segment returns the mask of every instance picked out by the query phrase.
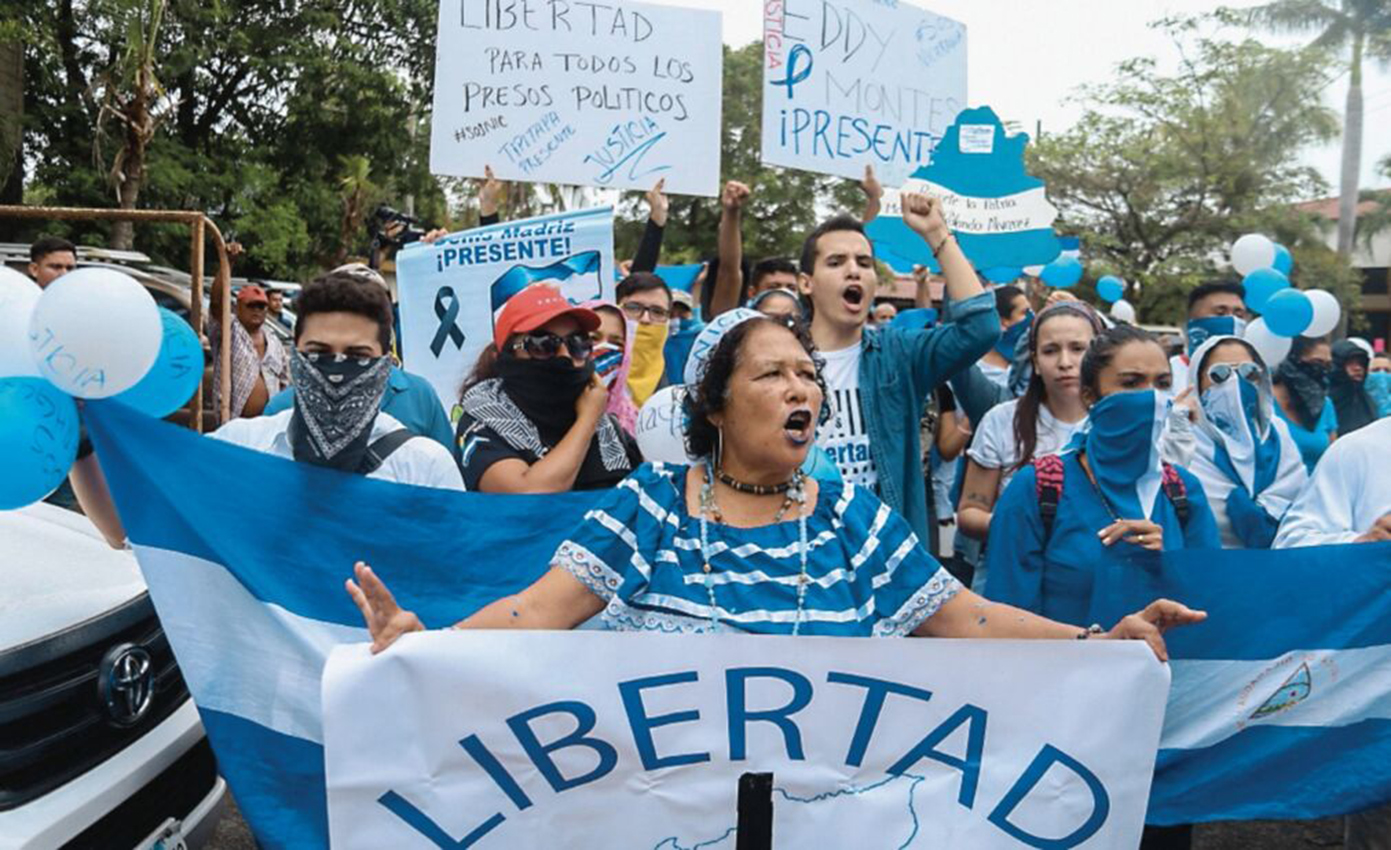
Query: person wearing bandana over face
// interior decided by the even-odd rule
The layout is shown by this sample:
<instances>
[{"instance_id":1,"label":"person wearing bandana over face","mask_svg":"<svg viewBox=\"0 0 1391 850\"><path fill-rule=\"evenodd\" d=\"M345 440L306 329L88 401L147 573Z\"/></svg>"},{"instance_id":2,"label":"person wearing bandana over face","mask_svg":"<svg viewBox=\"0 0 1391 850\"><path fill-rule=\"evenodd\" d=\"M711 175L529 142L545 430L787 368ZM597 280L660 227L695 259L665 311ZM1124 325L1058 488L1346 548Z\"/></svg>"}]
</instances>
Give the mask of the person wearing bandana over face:
<instances>
[{"instance_id":1,"label":"person wearing bandana over face","mask_svg":"<svg viewBox=\"0 0 1391 850\"><path fill-rule=\"evenodd\" d=\"M987 546L988 596L1054 618L1084 620L1089 607L1094 577L1099 570L1131 568L1136 554L1184 548L1220 548L1217 526L1200 481L1187 470L1162 463L1160 445L1171 380L1168 361L1158 341L1142 328L1120 325L1097 335L1084 355L1080 371L1082 403L1088 408L1087 425L1058 456L1061 481L1040 481L1039 474L1055 462L1041 458L1017 472L996 503L993 516L1007 521L991 523ZM1172 479L1180 479L1187 518L1181 522Z\"/></svg>"},{"instance_id":2,"label":"person wearing bandana over face","mask_svg":"<svg viewBox=\"0 0 1391 850\"><path fill-rule=\"evenodd\" d=\"M404 484L462 491L464 487L450 451L434 440L412 432L380 408L393 364L390 357L392 326L391 304L387 290L336 270L307 283L299 297L289 371L296 390L293 406L274 415L234 419L207 436L279 457ZM125 535L99 470L75 484L84 510L112 546L123 547Z\"/></svg>"},{"instance_id":3,"label":"person wearing bandana over face","mask_svg":"<svg viewBox=\"0 0 1391 850\"><path fill-rule=\"evenodd\" d=\"M1347 435L1373 422L1377 417L1377 406L1365 387L1371 358L1363 348L1351 340L1341 340L1331 347L1332 366L1329 397L1333 403L1337 419L1337 430L1340 435Z\"/></svg>"},{"instance_id":4,"label":"person wearing bandana over face","mask_svg":"<svg viewBox=\"0 0 1391 850\"><path fill-rule=\"evenodd\" d=\"M1243 284L1232 281L1215 281L1201 284L1193 289L1188 296L1187 323L1184 330L1185 352L1170 358L1171 370L1173 376L1172 393L1177 396L1189 387L1190 362L1196 349L1212 336L1242 336L1246 326L1247 311L1244 303L1245 293Z\"/></svg>"},{"instance_id":5,"label":"person wearing bandana over face","mask_svg":"<svg viewBox=\"0 0 1391 850\"><path fill-rule=\"evenodd\" d=\"M991 523L986 554L988 581L984 589L986 598L1064 621L1086 622L1095 584L1101 577L1129 570L1156 570L1160 551L1192 548L1220 549L1218 529L1201 484L1189 471L1161 461L1161 441L1170 401L1171 371L1164 349L1152 334L1131 325L1118 325L1095 337L1084 356L1080 370L1082 402L1088 407L1088 425L1061 454L1039 458L1016 474L996 504L993 516L1005 520ZM1176 850L1191 847L1192 826L1146 827L1141 850Z\"/></svg>"},{"instance_id":6,"label":"person wearing bandana over face","mask_svg":"<svg viewBox=\"0 0 1391 850\"><path fill-rule=\"evenodd\" d=\"M993 348L977 363L983 374L991 380L1003 387L1008 387L1011 369L1020 342L1027 334L1034 318L1027 296L1019 288L1012 286L1000 286L993 290L1002 331Z\"/></svg>"},{"instance_id":7,"label":"person wearing bandana over face","mask_svg":"<svg viewBox=\"0 0 1391 850\"><path fill-rule=\"evenodd\" d=\"M1307 483L1308 476L1287 424L1274 415L1273 391L1269 372L1259 354L1250 344L1234 336L1212 336L1191 354L1189 381L1200 397L1195 432L1197 448L1189 467L1203 485L1225 548L1269 548L1286 511Z\"/></svg>"},{"instance_id":8,"label":"person wearing bandana over face","mask_svg":"<svg viewBox=\"0 0 1391 850\"><path fill-rule=\"evenodd\" d=\"M664 352L668 336L673 303L671 290L661 278L650 272L634 272L618 283L615 297L629 321L636 324L628 384L634 402L639 408L657 390L666 371Z\"/></svg>"},{"instance_id":9,"label":"person wearing bandana over face","mask_svg":"<svg viewBox=\"0 0 1391 850\"><path fill-rule=\"evenodd\" d=\"M1329 343L1323 338L1296 337L1289 353L1275 371L1273 388L1277 414L1288 424L1291 435L1299 449L1307 470L1312 473L1320 458L1337 436L1337 421L1335 407L1329 395L1332 358Z\"/></svg>"},{"instance_id":10,"label":"person wearing bandana over face","mask_svg":"<svg viewBox=\"0 0 1391 850\"><path fill-rule=\"evenodd\" d=\"M553 287L536 283L511 297L495 320L493 346L483 352L473 374L460 393L462 413L456 430L460 467L468 490L499 493L551 493L613 487L640 463L636 444L607 412L608 392L594 367L592 334L600 328L600 317L592 310L571 304Z\"/></svg>"},{"instance_id":11,"label":"person wearing bandana over face","mask_svg":"<svg viewBox=\"0 0 1391 850\"><path fill-rule=\"evenodd\" d=\"M629 322L620 308L612 302L594 300L581 305L594 311L599 318L601 324L590 336L594 343L593 356L595 372L608 392L608 412L614 415L625 432L630 435L635 434L638 411L627 385L628 376L632 363L632 352L636 328L635 323Z\"/></svg>"}]
</instances>

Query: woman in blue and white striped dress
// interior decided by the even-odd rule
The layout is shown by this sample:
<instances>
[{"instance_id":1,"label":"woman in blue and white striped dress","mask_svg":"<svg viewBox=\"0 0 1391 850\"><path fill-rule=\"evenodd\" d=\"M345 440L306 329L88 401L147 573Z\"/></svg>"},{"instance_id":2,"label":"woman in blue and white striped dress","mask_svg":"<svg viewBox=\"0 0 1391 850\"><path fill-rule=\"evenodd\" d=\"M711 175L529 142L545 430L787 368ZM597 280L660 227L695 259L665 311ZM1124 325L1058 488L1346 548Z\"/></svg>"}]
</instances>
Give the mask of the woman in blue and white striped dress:
<instances>
[{"instance_id":1,"label":"woman in blue and white striped dress","mask_svg":"<svg viewBox=\"0 0 1391 850\"><path fill-rule=\"evenodd\" d=\"M799 635L1145 639L1163 659L1163 629L1200 620L1203 614L1160 599L1107 631L1059 623L1007 605L989 603L962 587L923 549L905 521L865 488L808 479L800 471L823 409L824 392L810 340L803 330L746 310L708 330L718 337L689 396L687 438L697 466L643 465L593 509L555 553L551 570L526 590L486 606L456 626L463 628L573 628L598 613L610 628L632 631L699 632L726 631ZM398 607L383 582L363 563L346 586L363 613L379 652L404 632L424 629L417 616Z\"/></svg>"}]
</instances>

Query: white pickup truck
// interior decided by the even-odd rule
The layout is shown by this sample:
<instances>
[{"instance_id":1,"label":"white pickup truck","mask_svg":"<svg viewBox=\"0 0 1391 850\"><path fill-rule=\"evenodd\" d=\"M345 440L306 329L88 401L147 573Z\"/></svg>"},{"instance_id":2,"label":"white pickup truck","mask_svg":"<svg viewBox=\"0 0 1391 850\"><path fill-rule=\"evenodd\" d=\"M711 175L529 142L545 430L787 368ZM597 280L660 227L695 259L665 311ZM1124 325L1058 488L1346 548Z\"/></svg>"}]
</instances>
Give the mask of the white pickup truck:
<instances>
[{"instance_id":1,"label":"white pickup truck","mask_svg":"<svg viewBox=\"0 0 1391 850\"><path fill-rule=\"evenodd\" d=\"M0 848L92 848L177 850L202 846L211 836L224 807L226 791L195 708L154 611L132 553L110 549L85 517L44 503L15 511L0 511Z\"/></svg>"}]
</instances>

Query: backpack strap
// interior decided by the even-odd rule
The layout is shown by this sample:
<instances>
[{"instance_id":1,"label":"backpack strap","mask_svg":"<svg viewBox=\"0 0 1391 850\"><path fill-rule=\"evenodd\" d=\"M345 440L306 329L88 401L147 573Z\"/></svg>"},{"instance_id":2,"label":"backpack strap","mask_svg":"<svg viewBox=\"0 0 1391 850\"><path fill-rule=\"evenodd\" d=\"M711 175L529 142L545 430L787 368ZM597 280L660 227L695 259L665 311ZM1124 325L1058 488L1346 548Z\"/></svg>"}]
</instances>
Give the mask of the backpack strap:
<instances>
[{"instance_id":1,"label":"backpack strap","mask_svg":"<svg viewBox=\"0 0 1391 850\"><path fill-rule=\"evenodd\" d=\"M1035 486L1040 516L1043 523L1045 543L1050 536L1062 494L1064 478L1064 466L1062 458L1054 453L1034 458L1032 463L1036 474Z\"/></svg>"},{"instance_id":2,"label":"backpack strap","mask_svg":"<svg viewBox=\"0 0 1391 850\"><path fill-rule=\"evenodd\" d=\"M1191 512L1186 485L1176 468L1167 462L1163 462L1162 467L1163 474L1162 485L1165 495L1174 506L1181 528L1186 529Z\"/></svg>"},{"instance_id":3,"label":"backpack strap","mask_svg":"<svg viewBox=\"0 0 1391 850\"><path fill-rule=\"evenodd\" d=\"M408 428L403 427L385 434L370 444L357 470L359 474L367 475L377 470L385 461L388 457L408 441L417 435Z\"/></svg>"}]
</instances>

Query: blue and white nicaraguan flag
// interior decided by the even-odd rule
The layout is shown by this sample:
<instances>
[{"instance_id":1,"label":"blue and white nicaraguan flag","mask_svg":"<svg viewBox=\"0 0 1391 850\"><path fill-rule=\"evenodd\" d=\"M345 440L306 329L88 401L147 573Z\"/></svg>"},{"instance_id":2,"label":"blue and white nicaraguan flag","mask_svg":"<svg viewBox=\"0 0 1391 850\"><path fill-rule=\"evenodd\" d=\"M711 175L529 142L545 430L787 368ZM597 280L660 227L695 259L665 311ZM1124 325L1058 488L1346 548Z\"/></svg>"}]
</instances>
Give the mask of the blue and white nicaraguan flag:
<instances>
[{"instance_id":1,"label":"blue and white nicaraguan flag","mask_svg":"<svg viewBox=\"0 0 1391 850\"><path fill-rule=\"evenodd\" d=\"M105 400L87 404L84 417L161 618L237 802L264 847L327 847L331 831L321 686L327 659L360 687L391 671L363 712L394 706L389 692L400 690L401 716L380 725L384 740L442 711L426 694L484 692L438 727L417 728L420 759L409 764L368 747L362 753L385 763L369 784L334 784L359 809L366 798L373 822L408 829L398 846L458 846L474 829L477 846L534 846L520 831L528 817L556 817L570 801L644 787L643 807L675 807L671 823L693 823L680 798L662 794L643 761L707 753L734 776L759 765L730 758L736 734L781 753L778 817L811 799L836 800L834 821L844 817L844 794L874 791L897 806L898 846L942 846L940 830L952 823L993 837L967 846L1083 846L1124 846L1139 818L1157 741L1158 761L1146 820L1156 823L1341 814L1391 798L1391 597L1391 544L1275 552L1207 552L1167 557L1173 583L1152 582L1140 563L1132 580L1097 589L1096 620L1106 623L1160 594L1209 610L1208 623L1170 633L1172 687L1161 739L1156 733L1163 672L1138 646L1065 642L841 641L813 638L729 638L749 644L726 653L715 638L686 638L679 653L644 636L591 633L506 635L506 641L541 641L513 662L487 656L490 634L417 635L375 660L353 647L368 637L343 585L355 560L366 560L387 577L400 602L437 628L531 583L599 495L493 496L409 487L299 464L207 439ZM440 772L439 798L486 774L490 794L479 808L445 807L401 778ZM671 832L670 850L720 838L730 848L731 811L721 808L696 828ZM330 764L373 733L349 704L330 724L348 743L328 751ZM571 790L568 782L601 766L608 749L560 745L586 736L604 740L619 758L610 778ZM673 676L697 675L705 691L654 681L654 658L668 658ZM597 713L592 735L578 731L587 719L573 703L587 703ZM794 711L803 679L813 684L805 710ZM524 675L544 663L562 664L559 675ZM878 769L883 786L859 781L861 769ZM889 722L917 709L918 727ZM479 669L446 672L472 654ZM1063 805L1040 804L1051 788ZM806 759L792 759L794 736Z\"/></svg>"}]
</instances>

